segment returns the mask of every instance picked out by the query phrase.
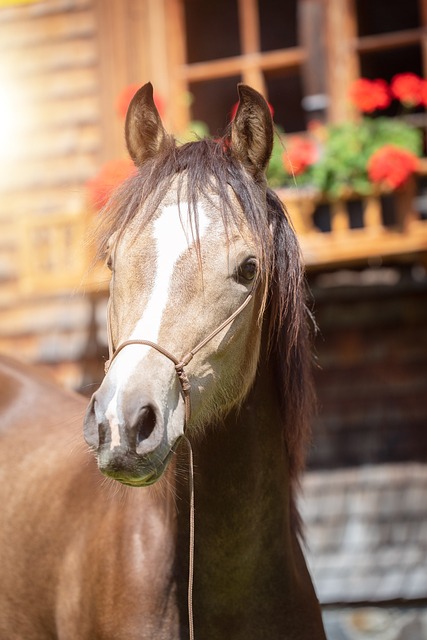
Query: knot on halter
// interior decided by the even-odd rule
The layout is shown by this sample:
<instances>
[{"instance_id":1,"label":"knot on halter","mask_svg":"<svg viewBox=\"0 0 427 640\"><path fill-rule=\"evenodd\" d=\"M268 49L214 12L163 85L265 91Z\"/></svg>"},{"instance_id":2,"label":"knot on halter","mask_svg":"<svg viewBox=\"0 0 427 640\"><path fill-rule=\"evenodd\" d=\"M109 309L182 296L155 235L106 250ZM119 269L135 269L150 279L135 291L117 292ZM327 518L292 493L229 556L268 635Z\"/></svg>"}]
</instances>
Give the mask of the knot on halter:
<instances>
[{"instance_id":1,"label":"knot on halter","mask_svg":"<svg viewBox=\"0 0 427 640\"><path fill-rule=\"evenodd\" d=\"M176 373L181 385L182 390L185 395L189 394L191 387L188 377L184 369L184 365L181 363L177 365L175 365L175 367Z\"/></svg>"}]
</instances>

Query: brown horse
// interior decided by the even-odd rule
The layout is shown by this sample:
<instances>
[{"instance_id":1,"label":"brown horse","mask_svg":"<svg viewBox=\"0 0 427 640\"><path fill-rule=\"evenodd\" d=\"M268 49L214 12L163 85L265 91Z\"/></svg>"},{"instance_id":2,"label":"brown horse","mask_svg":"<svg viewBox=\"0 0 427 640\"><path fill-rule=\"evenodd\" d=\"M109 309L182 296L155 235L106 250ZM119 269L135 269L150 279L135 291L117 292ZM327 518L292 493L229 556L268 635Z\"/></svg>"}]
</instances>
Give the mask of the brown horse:
<instances>
[{"instance_id":1,"label":"brown horse","mask_svg":"<svg viewBox=\"0 0 427 640\"><path fill-rule=\"evenodd\" d=\"M5 640L187 639L191 630L187 608L189 514L187 449L181 445L184 431L194 450L195 469L194 632L195 640L320 640L325 638L319 608L299 544L299 526L294 501L297 478L302 465L311 406L310 355L302 269L297 241L280 202L267 187L264 173L272 149L273 129L269 108L258 92L239 85L240 104L228 135L220 141L203 140L177 147L165 132L153 102L151 85L145 85L131 102L126 123L127 146L139 170L119 192L107 209L100 243L107 249L112 273L109 318L111 355L108 373L87 409L83 431L90 450L81 444L79 433L84 400L61 390L35 372L4 359L0 363L1 449L0 639Z\"/></svg>"}]
</instances>

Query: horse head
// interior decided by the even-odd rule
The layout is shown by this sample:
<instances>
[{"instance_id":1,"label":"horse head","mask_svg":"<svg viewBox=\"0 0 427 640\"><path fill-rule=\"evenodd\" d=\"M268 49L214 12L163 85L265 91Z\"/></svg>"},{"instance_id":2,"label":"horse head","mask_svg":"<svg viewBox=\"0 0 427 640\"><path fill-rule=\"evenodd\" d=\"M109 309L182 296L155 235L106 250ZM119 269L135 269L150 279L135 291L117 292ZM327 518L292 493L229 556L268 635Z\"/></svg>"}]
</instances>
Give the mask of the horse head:
<instances>
[{"instance_id":1,"label":"horse head","mask_svg":"<svg viewBox=\"0 0 427 640\"><path fill-rule=\"evenodd\" d=\"M186 427L189 434L199 432L242 401L254 381L260 349L262 310L266 302L267 281L273 269L268 259L273 232L267 217L267 190L265 171L272 150L273 128L269 107L261 95L247 86L239 85L239 106L227 136L220 141L202 140L180 146L166 133L154 104L151 83L138 90L130 105L126 120L126 139L129 152L139 170L113 199L108 213L108 263L112 271L109 308L109 327L112 359L107 373L98 391L93 395L85 417L84 432L86 441L95 452L100 471L128 485L141 486L151 484L161 477ZM186 408L185 395L191 399L191 414Z\"/></svg>"}]
</instances>

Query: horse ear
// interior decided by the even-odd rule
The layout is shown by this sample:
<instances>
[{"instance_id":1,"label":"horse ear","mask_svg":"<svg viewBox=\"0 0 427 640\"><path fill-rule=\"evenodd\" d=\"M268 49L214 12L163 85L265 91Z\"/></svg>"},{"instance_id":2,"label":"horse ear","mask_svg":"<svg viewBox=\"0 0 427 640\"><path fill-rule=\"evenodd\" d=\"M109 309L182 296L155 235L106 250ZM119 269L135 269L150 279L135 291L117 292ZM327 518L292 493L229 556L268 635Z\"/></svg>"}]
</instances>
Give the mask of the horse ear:
<instances>
[{"instance_id":1,"label":"horse ear","mask_svg":"<svg viewBox=\"0 0 427 640\"><path fill-rule=\"evenodd\" d=\"M125 126L125 133L127 148L132 159L137 166L141 166L146 160L155 156L165 145L168 139L168 135L163 127L160 116L154 102L153 95L153 85L149 82L140 88L132 99L127 112Z\"/></svg>"},{"instance_id":2,"label":"horse ear","mask_svg":"<svg viewBox=\"0 0 427 640\"><path fill-rule=\"evenodd\" d=\"M239 104L236 114L231 126L231 147L234 153L252 174L258 175L266 170L271 155L273 144L273 123L269 107L262 95L247 85L238 84Z\"/></svg>"}]
</instances>

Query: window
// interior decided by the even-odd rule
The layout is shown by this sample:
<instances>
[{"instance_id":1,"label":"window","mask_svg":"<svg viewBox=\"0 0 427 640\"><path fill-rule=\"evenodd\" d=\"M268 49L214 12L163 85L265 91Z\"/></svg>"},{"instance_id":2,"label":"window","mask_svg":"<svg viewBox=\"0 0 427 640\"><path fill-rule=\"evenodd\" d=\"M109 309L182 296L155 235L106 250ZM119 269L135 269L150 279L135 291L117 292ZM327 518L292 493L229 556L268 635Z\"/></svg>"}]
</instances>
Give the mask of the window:
<instances>
[{"instance_id":1,"label":"window","mask_svg":"<svg viewBox=\"0 0 427 640\"><path fill-rule=\"evenodd\" d=\"M244 82L263 92L275 110L275 122L290 132L304 129L306 122L302 101L307 92L303 79L303 68L307 58L306 48L299 45L300 36L297 21L299 6L298 0L217 0L213 3L202 0L182 0L184 16L186 59L182 72L186 87L192 96L191 118L206 121L213 136L222 132L227 122L223 118L229 114L237 98L236 86L238 82Z\"/></svg>"}]
</instances>

